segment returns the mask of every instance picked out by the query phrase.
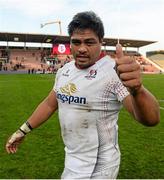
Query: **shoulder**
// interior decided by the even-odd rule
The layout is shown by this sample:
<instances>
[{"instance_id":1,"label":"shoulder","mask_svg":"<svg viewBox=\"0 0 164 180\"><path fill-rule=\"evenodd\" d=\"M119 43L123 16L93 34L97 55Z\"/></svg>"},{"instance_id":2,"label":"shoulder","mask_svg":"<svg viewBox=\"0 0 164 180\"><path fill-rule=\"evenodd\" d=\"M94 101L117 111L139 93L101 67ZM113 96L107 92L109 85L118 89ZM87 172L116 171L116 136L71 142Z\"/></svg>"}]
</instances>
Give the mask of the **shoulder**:
<instances>
[{"instance_id":1,"label":"shoulder","mask_svg":"<svg viewBox=\"0 0 164 180\"><path fill-rule=\"evenodd\" d=\"M98 61L97 64L98 69L103 73L106 73L104 74L111 76L109 77L116 76L117 76L117 74L115 70L116 63L114 59L107 55L105 56Z\"/></svg>"},{"instance_id":2,"label":"shoulder","mask_svg":"<svg viewBox=\"0 0 164 180\"><path fill-rule=\"evenodd\" d=\"M107 62L112 65L113 64L115 64L115 60L108 55L105 56L100 59L103 60L106 62Z\"/></svg>"},{"instance_id":3,"label":"shoulder","mask_svg":"<svg viewBox=\"0 0 164 180\"><path fill-rule=\"evenodd\" d=\"M58 69L57 74L58 75L60 75L63 71L67 71L65 70L72 68L70 67L74 67L75 61L73 61L75 60L71 61L68 63L67 63L62 67Z\"/></svg>"},{"instance_id":4,"label":"shoulder","mask_svg":"<svg viewBox=\"0 0 164 180\"><path fill-rule=\"evenodd\" d=\"M67 63L61 68L59 69L63 70L71 67L74 66L75 62L74 60L72 61L71 61Z\"/></svg>"},{"instance_id":5,"label":"shoulder","mask_svg":"<svg viewBox=\"0 0 164 180\"><path fill-rule=\"evenodd\" d=\"M107 55L103 57L98 61L97 60L97 65L101 67L101 68L105 68L109 69L110 68L114 68L116 64L114 59Z\"/></svg>"}]
</instances>

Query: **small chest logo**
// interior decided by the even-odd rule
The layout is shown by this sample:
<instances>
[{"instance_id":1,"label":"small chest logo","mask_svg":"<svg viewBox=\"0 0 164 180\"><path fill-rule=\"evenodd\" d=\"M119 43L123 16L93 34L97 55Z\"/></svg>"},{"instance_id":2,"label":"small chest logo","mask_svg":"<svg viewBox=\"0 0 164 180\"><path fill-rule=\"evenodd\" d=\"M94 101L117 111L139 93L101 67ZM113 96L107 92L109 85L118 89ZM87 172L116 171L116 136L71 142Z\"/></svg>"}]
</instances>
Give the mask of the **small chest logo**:
<instances>
[{"instance_id":1,"label":"small chest logo","mask_svg":"<svg viewBox=\"0 0 164 180\"><path fill-rule=\"evenodd\" d=\"M69 69L61 75L68 77L69 77L69 74L70 70Z\"/></svg>"},{"instance_id":2,"label":"small chest logo","mask_svg":"<svg viewBox=\"0 0 164 180\"><path fill-rule=\"evenodd\" d=\"M93 69L91 69L87 75L84 77L90 80L96 77L97 73L97 70Z\"/></svg>"}]
</instances>

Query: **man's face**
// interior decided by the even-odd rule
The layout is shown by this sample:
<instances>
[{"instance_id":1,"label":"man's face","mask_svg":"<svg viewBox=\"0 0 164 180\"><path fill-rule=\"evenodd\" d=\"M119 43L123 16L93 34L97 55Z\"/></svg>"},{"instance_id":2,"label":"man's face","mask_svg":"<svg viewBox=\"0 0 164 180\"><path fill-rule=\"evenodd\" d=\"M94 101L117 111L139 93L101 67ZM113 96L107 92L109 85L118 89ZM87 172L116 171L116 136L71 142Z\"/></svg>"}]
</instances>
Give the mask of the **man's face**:
<instances>
[{"instance_id":1,"label":"man's face","mask_svg":"<svg viewBox=\"0 0 164 180\"><path fill-rule=\"evenodd\" d=\"M101 51L101 47L102 43L100 41L98 37L93 31L89 29L84 29L86 30L78 30L74 31L71 37L71 50L73 55L75 59L76 66L81 69L87 68L94 64L98 59Z\"/></svg>"}]
</instances>

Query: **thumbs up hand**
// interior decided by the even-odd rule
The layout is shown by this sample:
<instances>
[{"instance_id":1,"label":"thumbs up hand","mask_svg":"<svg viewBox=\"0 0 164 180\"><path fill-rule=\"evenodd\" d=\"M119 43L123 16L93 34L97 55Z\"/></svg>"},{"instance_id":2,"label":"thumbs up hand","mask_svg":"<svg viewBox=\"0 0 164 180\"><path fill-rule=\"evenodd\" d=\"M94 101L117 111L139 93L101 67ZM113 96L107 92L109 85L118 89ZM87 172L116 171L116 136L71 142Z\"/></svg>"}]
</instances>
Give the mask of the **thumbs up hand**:
<instances>
[{"instance_id":1,"label":"thumbs up hand","mask_svg":"<svg viewBox=\"0 0 164 180\"><path fill-rule=\"evenodd\" d=\"M123 84L128 88L131 93L132 94L136 94L137 92L140 88L142 84L141 79L140 66L135 59L135 57L131 56L125 56L123 53L122 46L119 44L117 44L116 47L116 61L117 73Z\"/></svg>"}]
</instances>

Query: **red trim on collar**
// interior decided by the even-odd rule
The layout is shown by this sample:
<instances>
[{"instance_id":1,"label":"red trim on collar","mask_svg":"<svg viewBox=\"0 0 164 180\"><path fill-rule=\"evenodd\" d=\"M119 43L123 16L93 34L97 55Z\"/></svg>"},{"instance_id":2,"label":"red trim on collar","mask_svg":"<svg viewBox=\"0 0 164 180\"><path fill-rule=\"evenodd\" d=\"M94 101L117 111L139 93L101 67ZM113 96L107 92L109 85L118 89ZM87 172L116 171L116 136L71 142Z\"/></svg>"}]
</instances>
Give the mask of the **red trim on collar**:
<instances>
[{"instance_id":1,"label":"red trim on collar","mask_svg":"<svg viewBox=\"0 0 164 180\"><path fill-rule=\"evenodd\" d=\"M103 52L101 52L99 57L98 60L99 60L105 56L105 53Z\"/></svg>"}]
</instances>

